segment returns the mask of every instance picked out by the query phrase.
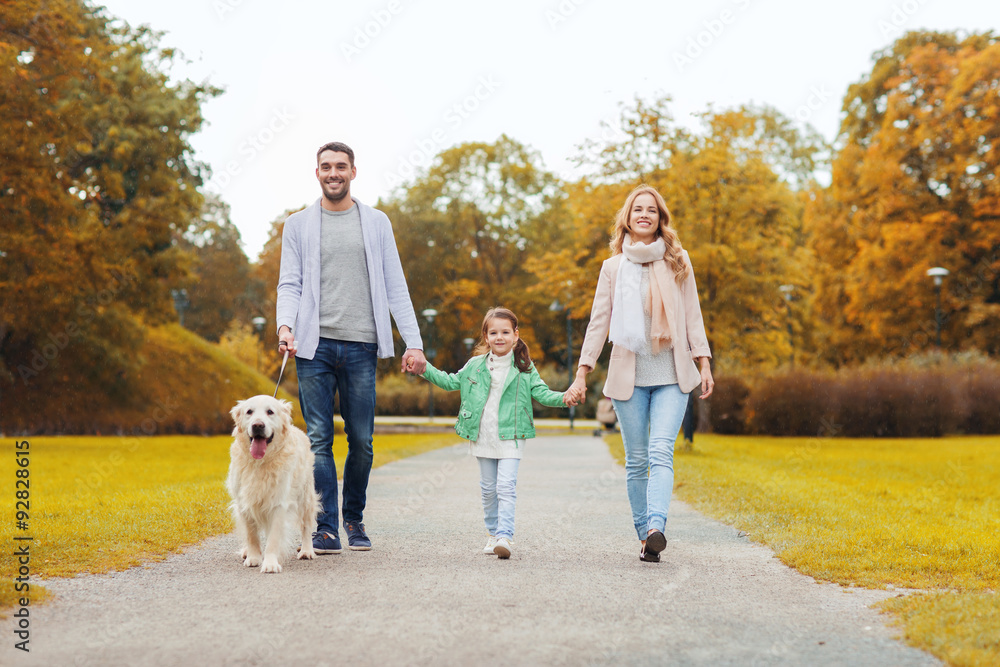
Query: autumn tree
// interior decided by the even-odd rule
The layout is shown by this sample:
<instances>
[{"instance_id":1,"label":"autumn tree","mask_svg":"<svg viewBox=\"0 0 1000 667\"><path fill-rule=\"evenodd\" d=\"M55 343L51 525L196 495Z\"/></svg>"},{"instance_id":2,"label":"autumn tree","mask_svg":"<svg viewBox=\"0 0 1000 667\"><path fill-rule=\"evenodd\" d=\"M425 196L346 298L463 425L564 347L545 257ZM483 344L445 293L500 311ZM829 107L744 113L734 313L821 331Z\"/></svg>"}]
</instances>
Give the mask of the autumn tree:
<instances>
[{"instance_id":1,"label":"autumn tree","mask_svg":"<svg viewBox=\"0 0 1000 667\"><path fill-rule=\"evenodd\" d=\"M297 212L300 208L287 210L282 214L271 221L267 240L256 262L251 265L250 292L254 309L253 316L263 316L267 321L261 337L263 361L261 366L268 369L279 367L281 358L277 349L278 342L275 323L277 287L280 270L282 233L285 221L291 214ZM286 368L284 377L291 387L296 383L294 364L290 362Z\"/></svg>"},{"instance_id":2,"label":"autumn tree","mask_svg":"<svg viewBox=\"0 0 1000 667\"><path fill-rule=\"evenodd\" d=\"M400 193L379 205L393 222L397 243L415 309L435 308L439 313L434 330L444 364L459 365L467 353L461 339L476 336L485 310L499 304L510 308L531 325L522 332L531 344L533 335L555 340L558 326L548 308L553 298L528 294L534 277L523 268L527 258L557 244L571 232L563 206L559 180L540 166L537 154L513 139L503 135L494 143L466 143L439 153L431 167Z\"/></svg>"},{"instance_id":3,"label":"autumn tree","mask_svg":"<svg viewBox=\"0 0 1000 667\"><path fill-rule=\"evenodd\" d=\"M200 103L218 91L205 85L170 81L166 73L176 54L159 46L158 35L145 28L132 28L77 0L28 1L0 4L0 76L4 110L0 117L0 225L3 260L0 264L0 354L3 383L74 382L127 396L127 380L142 359L135 352L141 342L144 322L162 322L174 317L168 292L185 274L184 259L172 239L201 209L201 166L192 159L188 137L201 126Z\"/></svg>"},{"instance_id":4,"label":"autumn tree","mask_svg":"<svg viewBox=\"0 0 1000 667\"><path fill-rule=\"evenodd\" d=\"M802 336L808 284L805 238L801 226L802 196L798 190L810 182L827 149L814 131L800 129L772 109L745 107L729 111L703 113L700 132L677 127L669 114L669 98L650 103L637 102L636 107L623 109L619 140L599 150L583 147L598 160L593 176L570 186L568 202L577 232L565 247L557 248L528 264L539 278L536 290L551 291L571 280L574 286L574 316L587 317L602 260L609 256L608 242L616 213L630 190L641 181L656 187L666 199L681 240L691 256L709 336L722 372L774 368L790 358L786 306L779 287L789 283L800 287L800 300L795 304L797 332Z\"/></svg>"},{"instance_id":5,"label":"autumn tree","mask_svg":"<svg viewBox=\"0 0 1000 667\"><path fill-rule=\"evenodd\" d=\"M273 313L263 314L259 298L263 291L263 285L253 279L251 265L243 249L239 231L230 220L228 205L216 196L211 195L206 198L201 215L189 225L178 241L178 246L191 258L190 277L181 283L187 293L190 304L185 314L185 326L208 340L218 341L234 319L248 325L255 316L263 316L273 321Z\"/></svg>"},{"instance_id":6,"label":"autumn tree","mask_svg":"<svg viewBox=\"0 0 1000 667\"><path fill-rule=\"evenodd\" d=\"M829 191L818 195L808 214L819 271L819 311L837 333L831 340L831 361L839 363L875 356L908 354L934 346L935 291L925 271L938 265L952 271L943 284L944 346L952 350L974 347L992 354L1000 352L1000 163L996 149L1000 134L1000 44L992 34L973 34L962 38L953 33L911 32L875 56L872 72L848 90L844 103L845 116L837 143L841 148L833 163L833 181Z\"/></svg>"}]
</instances>

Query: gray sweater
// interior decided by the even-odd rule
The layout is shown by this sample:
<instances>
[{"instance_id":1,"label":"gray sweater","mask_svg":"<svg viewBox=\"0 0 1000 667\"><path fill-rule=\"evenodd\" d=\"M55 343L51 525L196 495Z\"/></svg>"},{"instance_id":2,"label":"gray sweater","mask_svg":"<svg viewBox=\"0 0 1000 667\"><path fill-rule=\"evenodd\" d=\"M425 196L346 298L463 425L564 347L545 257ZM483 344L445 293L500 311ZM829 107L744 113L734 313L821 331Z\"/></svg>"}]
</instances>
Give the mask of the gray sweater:
<instances>
[{"instance_id":1,"label":"gray sweater","mask_svg":"<svg viewBox=\"0 0 1000 667\"><path fill-rule=\"evenodd\" d=\"M319 323L321 337L339 340L370 343L377 343L377 336L368 277L359 209L353 205L348 211L329 211L322 208L321 243L321 283Z\"/></svg>"},{"instance_id":2,"label":"gray sweater","mask_svg":"<svg viewBox=\"0 0 1000 667\"><path fill-rule=\"evenodd\" d=\"M320 338L319 313L321 269L321 204L318 198L311 206L290 216L284 225L276 308L276 330L283 325L291 327L298 344L297 356L307 359L314 357ZM389 219L385 214L354 199L359 209L372 302L378 341L378 357L394 356L390 313L408 349L423 349L419 329L408 291Z\"/></svg>"}]
</instances>

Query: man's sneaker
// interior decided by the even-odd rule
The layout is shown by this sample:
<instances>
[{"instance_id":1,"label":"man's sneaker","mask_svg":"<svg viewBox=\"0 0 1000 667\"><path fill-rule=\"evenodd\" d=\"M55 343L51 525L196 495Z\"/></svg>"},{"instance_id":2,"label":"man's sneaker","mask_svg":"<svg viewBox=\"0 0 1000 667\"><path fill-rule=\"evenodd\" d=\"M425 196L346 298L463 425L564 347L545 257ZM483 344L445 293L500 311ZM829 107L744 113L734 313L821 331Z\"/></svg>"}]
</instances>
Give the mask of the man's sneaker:
<instances>
[{"instance_id":1,"label":"man's sneaker","mask_svg":"<svg viewBox=\"0 0 1000 667\"><path fill-rule=\"evenodd\" d=\"M345 528L348 535L349 549L354 550L370 550L372 546L371 542L365 532L364 523L357 523L345 522Z\"/></svg>"},{"instance_id":2,"label":"man's sneaker","mask_svg":"<svg viewBox=\"0 0 1000 667\"><path fill-rule=\"evenodd\" d=\"M507 559L511 556L512 541L505 537L497 537L493 553L501 559Z\"/></svg>"},{"instance_id":3,"label":"man's sneaker","mask_svg":"<svg viewBox=\"0 0 1000 667\"><path fill-rule=\"evenodd\" d=\"M497 543L497 536L490 535L487 542L485 547L483 549L483 554L488 555L495 555L494 549Z\"/></svg>"},{"instance_id":4,"label":"man's sneaker","mask_svg":"<svg viewBox=\"0 0 1000 667\"><path fill-rule=\"evenodd\" d=\"M340 554L342 551L342 544L339 535L325 532L312 532L313 548L316 554L322 555L329 554Z\"/></svg>"}]
</instances>

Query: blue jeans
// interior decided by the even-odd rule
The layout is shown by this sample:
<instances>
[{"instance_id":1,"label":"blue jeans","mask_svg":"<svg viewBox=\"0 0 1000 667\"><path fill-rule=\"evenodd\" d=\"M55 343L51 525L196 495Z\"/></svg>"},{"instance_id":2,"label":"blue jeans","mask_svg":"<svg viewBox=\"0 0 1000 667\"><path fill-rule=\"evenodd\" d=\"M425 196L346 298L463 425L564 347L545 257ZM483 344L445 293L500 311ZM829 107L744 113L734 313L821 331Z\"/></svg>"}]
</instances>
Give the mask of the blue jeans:
<instances>
[{"instance_id":1,"label":"blue jeans","mask_svg":"<svg viewBox=\"0 0 1000 667\"><path fill-rule=\"evenodd\" d=\"M626 459L627 490L633 516L633 522L640 540L645 540L649 530L664 530L670 503L674 478L673 463L674 445L686 410L688 395L682 392L677 384L635 388L632 396L626 401L613 400L621 427Z\"/></svg>"},{"instance_id":2,"label":"blue jeans","mask_svg":"<svg viewBox=\"0 0 1000 667\"><path fill-rule=\"evenodd\" d=\"M485 526L490 535L512 539L513 535L516 495L516 480L520 459L511 458L497 459L477 457L480 468L480 478Z\"/></svg>"},{"instance_id":3,"label":"blue jeans","mask_svg":"<svg viewBox=\"0 0 1000 667\"><path fill-rule=\"evenodd\" d=\"M315 458L314 470L315 486L321 497L322 509L317 518L317 530L337 535L339 526L337 470L332 451L334 435L334 396L339 391L340 411L345 423L348 451L344 465L343 484L343 517L345 522L362 522L366 500L366 492L372 465L375 400L375 375L377 359L377 344L320 338L314 358L310 360L296 358L300 404L307 427L307 432Z\"/></svg>"}]
</instances>

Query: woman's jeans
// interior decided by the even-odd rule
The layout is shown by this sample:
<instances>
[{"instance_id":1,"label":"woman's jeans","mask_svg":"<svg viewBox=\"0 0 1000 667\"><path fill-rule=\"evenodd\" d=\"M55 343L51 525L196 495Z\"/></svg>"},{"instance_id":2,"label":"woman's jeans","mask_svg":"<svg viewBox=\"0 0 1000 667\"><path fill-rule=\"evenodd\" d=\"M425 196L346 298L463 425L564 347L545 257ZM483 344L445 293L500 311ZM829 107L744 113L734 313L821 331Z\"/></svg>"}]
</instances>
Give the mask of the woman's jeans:
<instances>
[{"instance_id":1,"label":"woman's jeans","mask_svg":"<svg viewBox=\"0 0 1000 667\"><path fill-rule=\"evenodd\" d=\"M512 539L514 527L516 492L516 480L520 459L512 458L497 459L477 457L480 468L480 477L485 527L490 535Z\"/></svg>"},{"instance_id":2,"label":"woman's jeans","mask_svg":"<svg viewBox=\"0 0 1000 667\"><path fill-rule=\"evenodd\" d=\"M645 540L649 530L664 530L670 503L674 478L673 463L674 445L686 410L688 395L682 392L677 384L655 386L635 387L632 397L624 401L614 400L614 406L620 423L625 452L627 488L635 528L640 540Z\"/></svg>"},{"instance_id":3,"label":"woman's jeans","mask_svg":"<svg viewBox=\"0 0 1000 667\"><path fill-rule=\"evenodd\" d=\"M366 343L321 338L313 360L296 358L300 403L315 461L314 468L315 487L321 498L322 508L317 517L317 530L337 535L339 526L337 470L332 451L334 435L334 395L339 392L340 413L344 420L348 451L344 464L343 485L343 517L345 522L362 523L368 482L372 465L375 400L375 375L377 359L377 345Z\"/></svg>"}]
</instances>

